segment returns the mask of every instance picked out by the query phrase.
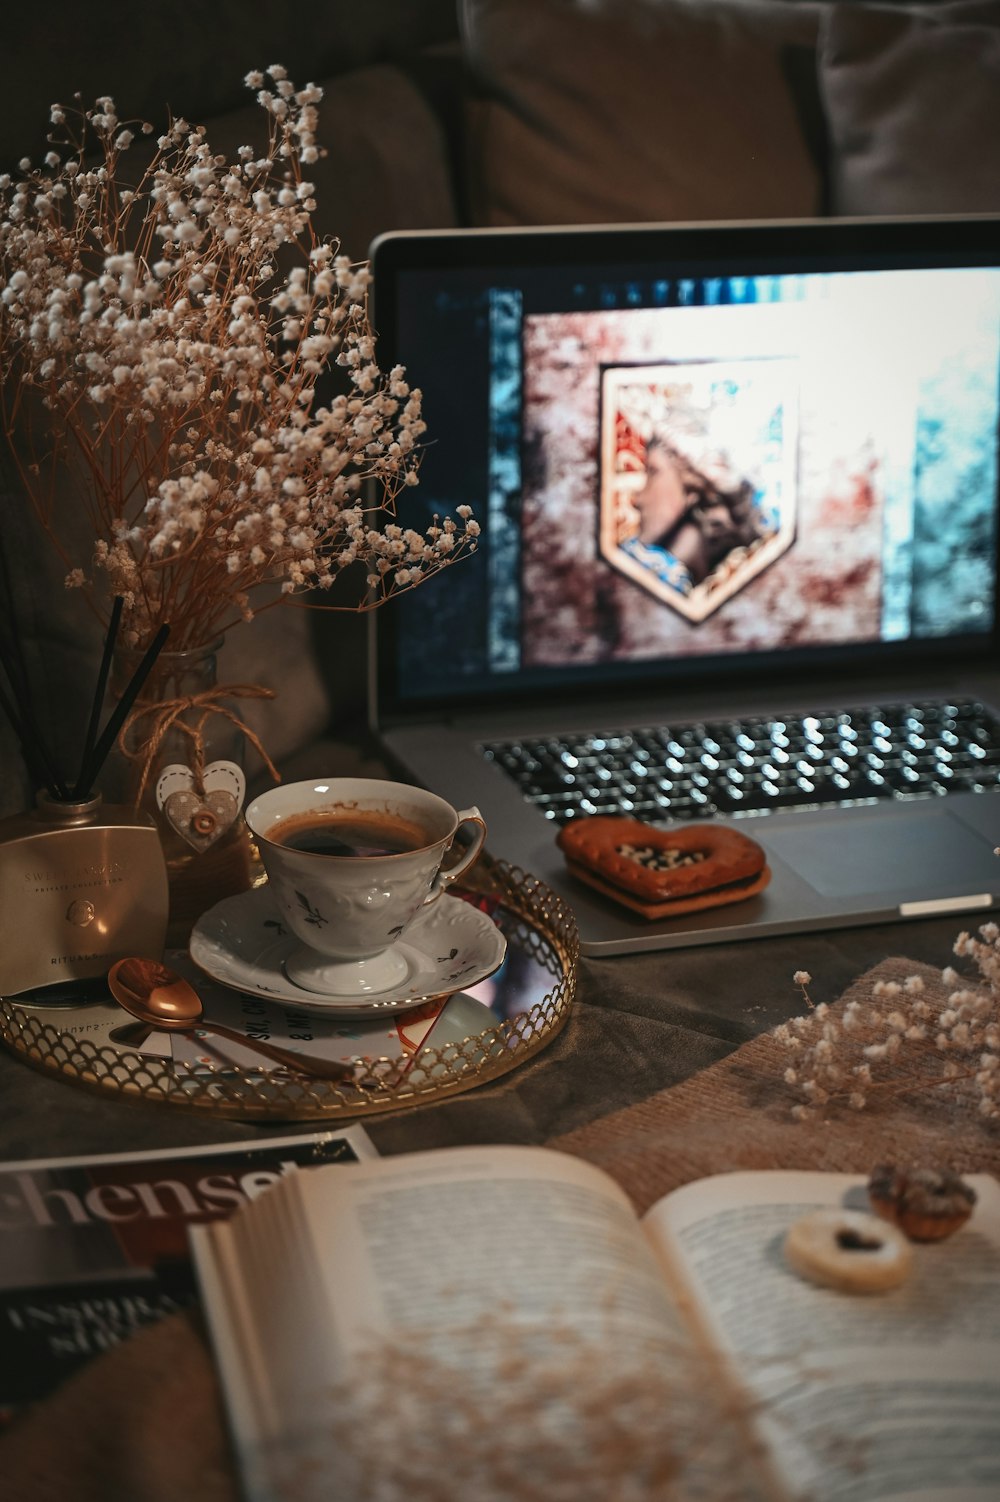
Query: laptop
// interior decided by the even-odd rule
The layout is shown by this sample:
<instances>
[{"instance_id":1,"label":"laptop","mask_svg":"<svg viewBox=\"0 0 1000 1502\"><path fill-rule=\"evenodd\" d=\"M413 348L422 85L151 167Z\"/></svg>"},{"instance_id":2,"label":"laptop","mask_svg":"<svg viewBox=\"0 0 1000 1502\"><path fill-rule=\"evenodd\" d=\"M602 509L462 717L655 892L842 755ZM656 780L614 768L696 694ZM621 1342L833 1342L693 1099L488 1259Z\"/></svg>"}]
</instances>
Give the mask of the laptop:
<instances>
[{"instance_id":1,"label":"laptop","mask_svg":"<svg viewBox=\"0 0 1000 1502\"><path fill-rule=\"evenodd\" d=\"M573 907L585 954L664 949L950 913L986 913L1000 901L1000 721L997 716L998 437L1000 433L1000 219L951 218L389 233L372 246L375 321L383 369L400 361L422 393L427 435L418 488L407 493L405 522L418 528L468 503L482 529L476 553L371 616L370 720L385 753L401 773L486 817L491 853L540 878ZM568 872L556 835L573 820L612 813L660 826L726 820L763 846L772 880L759 894L733 904L651 922Z\"/></svg>"}]
</instances>

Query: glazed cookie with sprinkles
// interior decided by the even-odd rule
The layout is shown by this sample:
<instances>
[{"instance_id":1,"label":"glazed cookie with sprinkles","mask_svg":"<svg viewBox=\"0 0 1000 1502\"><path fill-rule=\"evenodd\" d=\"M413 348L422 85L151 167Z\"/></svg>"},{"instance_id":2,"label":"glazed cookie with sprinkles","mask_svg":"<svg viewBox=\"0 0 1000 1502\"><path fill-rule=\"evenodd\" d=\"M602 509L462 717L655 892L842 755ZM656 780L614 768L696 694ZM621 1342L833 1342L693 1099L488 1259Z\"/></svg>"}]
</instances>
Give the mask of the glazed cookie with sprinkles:
<instances>
[{"instance_id":1,"label":"glazed cookie with sprinkles","mask_svg":"<svg viewBox=\"0 0 1000 1502\"><path fill-rule=\"evenodd\" d=\"M572 875L635 912L651 920L741 901L765 889L771 877L763 848L746 834L721 822L663 828L623 816L597 815L572 821L556 837Z\"/></svg>"}]
</instances>

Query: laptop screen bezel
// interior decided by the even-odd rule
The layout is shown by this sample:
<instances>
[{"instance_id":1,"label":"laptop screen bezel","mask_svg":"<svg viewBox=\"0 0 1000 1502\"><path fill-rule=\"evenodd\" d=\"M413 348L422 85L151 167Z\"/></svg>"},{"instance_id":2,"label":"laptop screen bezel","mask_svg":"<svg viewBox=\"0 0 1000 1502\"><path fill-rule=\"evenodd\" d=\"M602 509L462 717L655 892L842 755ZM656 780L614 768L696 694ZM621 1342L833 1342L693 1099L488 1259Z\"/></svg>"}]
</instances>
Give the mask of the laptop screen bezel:
<instances>
[{"instance_id":1,"label":"laptop screen bezel","mask_svg":"<svg viewBox=\"0 0 1000 1502\"><path fill-rule=\"evenodd\" d=\"M408 362L399 344L397 281L402 272L519 267L622 267L623 273L654 264L668 275L791 274L807 271L1000 265L1000 215L961 215L927 218L787 220L783 221L400 231L379 236L371 246L373 320L380 368ZM663 659L615 664L613 684L605 667L516 675L516 687L506 676L480 693L467 686L415 699L399 694L397 667L401 614L391 602L369 615L368 705L370 726L377 732L402 722L444 718L454 713L504 707L516 697L518 704L569 702L598 681L603 700L631 700L646 687L705 681L795 679L814 667L832 675L848 669L882 673L962 659L970 669L995 663L1000 639L1000 608L995 612L992 632L940 640L913 640L802 649L795 652L755 653L752 673L731 659L695 658L672 662L667 676ZM448 588L446 574L421 588ZM1000 564L998 560L994 597L1000 602Z\"/></svg>"}]
</instances>

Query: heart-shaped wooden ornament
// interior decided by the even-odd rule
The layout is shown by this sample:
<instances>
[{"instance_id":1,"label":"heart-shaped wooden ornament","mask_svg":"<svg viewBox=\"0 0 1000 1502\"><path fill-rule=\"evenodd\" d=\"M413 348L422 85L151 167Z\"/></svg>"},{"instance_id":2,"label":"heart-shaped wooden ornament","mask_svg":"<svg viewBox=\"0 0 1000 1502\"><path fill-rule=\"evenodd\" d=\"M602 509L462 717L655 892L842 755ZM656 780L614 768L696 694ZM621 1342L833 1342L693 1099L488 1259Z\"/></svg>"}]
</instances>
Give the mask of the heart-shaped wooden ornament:
<instances>
[{"instance_id":1,"label":"heart-shaped wooden ornament","mask_svg":"<svg viewBox=\"0 0 1000 1502\"><path fill-rule=\"evenodd\" d=\"M211 764L205 769L202 780L204 793L195 792L195 779L193 769L183 764L172 764L162 770L156 785L156 802L172 829L197 852L202 852L218 841L232 826L240 812L245 792L245 779L242 771L234 762L218 761Z\"/></svg>"}]
</instances>

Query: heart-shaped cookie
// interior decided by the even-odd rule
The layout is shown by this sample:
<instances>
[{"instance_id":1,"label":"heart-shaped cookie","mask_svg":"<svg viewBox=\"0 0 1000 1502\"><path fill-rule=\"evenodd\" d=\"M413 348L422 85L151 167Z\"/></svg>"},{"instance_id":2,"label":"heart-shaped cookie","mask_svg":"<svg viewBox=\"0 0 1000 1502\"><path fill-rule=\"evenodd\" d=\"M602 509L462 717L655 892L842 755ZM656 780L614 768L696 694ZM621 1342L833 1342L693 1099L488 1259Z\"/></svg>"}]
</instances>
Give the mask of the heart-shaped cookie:
<instances>
[{"instance_id":1,"label":"heart-shaped cookie","mask_svg":"<svg viewBox=\"0 0 1000 1502\"><path fill-rule=\"evenodd\" d=\"M199 853L210 847L233 825L241 809L245 790L245 780L242 770L234 763L225 760L211 763L204 771L202 781L204 793L196 792L193 768L180 764L173 764L163 769L156 783L156 801L171 827L188 844Z\"/></svg>"},{"instance_id":2,"label":"heart-shaped cookie","mask_svg":"<svg viewBox=\"0 0 1000 1502\"><path fill-rule=\"evenodd\" d=\"M720 822L660 827L622 816L595 816L575 820L558 832L557 841L574 876L650 920L741 901L762 891L772 878L762 846L742 833Z\"/></svg>"}]
</instances>

